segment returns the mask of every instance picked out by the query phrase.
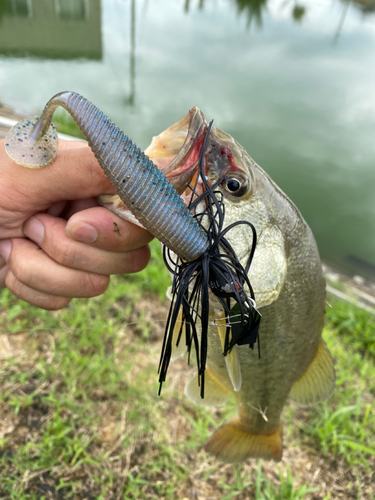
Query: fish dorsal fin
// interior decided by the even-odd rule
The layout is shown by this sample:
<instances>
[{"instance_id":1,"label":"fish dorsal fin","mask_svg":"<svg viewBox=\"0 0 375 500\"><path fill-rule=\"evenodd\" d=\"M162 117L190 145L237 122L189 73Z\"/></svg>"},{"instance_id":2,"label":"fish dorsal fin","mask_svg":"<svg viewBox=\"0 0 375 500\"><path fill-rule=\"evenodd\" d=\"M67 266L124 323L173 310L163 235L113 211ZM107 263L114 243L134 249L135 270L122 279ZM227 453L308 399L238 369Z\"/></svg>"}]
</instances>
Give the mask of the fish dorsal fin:
<instances>
[{"instance_id":1,"label":"fish dorsal fin","mask_svg":"<svg viewBox=\"0 0 375 500\"><path fill-rule=\"evenodd\" d=\"M196 375L186 384L185 391L185 395L193 402L198 405L205 406L221 406L229 399L231 394L229 390L216 379L212 374L209 369L206 368L205 373L205 385L204 398L202 399L200 395L200 387L198 383L198 375Z\"/></svg>"},{"instance_id":2,"label":"fish dorsal fin","mask_svg":"<svg viewBox=\"0 0 375 500\"><path fill-rule=\"evenodd\" d=\"M226 365L228 375L232 383L234 391L238 392L241 388L242 382L242 377L239 358L238 353L238 346L234 345L224 358ZM216 321L222 349L223 353L225 349L226 326L220 326L221 320L224 324L226 321L224 314L217 318L216 317Z\"/></svg>"},{"instance_id":3,"label":"fish dorsal fin","mask_svg":"<svg viewBox=\"0 0 375 500\"><path fill-rule=\"evenodd\" d=\"M334 390L335 380L335 373L332 358L325 343L322 338L316 353L308 368L298 380L294 384L290 392L291 399L301 406L306 406L318 403L329 398Z\"/></svg>"}]
</instances>

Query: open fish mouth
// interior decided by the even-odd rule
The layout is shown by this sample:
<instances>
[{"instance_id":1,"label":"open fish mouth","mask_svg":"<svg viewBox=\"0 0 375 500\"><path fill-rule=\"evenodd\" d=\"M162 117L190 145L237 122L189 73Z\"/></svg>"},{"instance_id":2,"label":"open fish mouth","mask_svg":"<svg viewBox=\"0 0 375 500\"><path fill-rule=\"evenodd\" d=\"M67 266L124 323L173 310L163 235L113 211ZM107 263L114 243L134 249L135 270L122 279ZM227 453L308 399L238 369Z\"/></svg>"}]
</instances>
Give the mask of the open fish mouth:
<instances>
[{"instance_id":1,"label":"open fish mouth","mask_svg":"<svg viewBox=\"0 0 375 500\"><path fill-rule=\"evenodd\" d=\"M145 150L145 154L149 157L166 176L169 181L187 204L192 193L188 188L189 184L195 184L199 163L204 141L208 130L208 124L200 108L194 107L189 111L187 115L153 139L149 147ZM221 181L229 171L236 172L241 172L240 159L235 157L235 149L232 144L233 140L219 129L212 127L203 160L204 164L203 170L210 186ZM201 194L201 189L198 185L202 182L199 178L194 194Z\"/></svg>"},{"instance_id":2,"label":"open fish mouth","mask_svg":"<svg viewBox=\"0 0 375 500\"><path fill-rule=\"evenodd\" d=\"M187 205L190 201L191 193L188 187L191 182L198 171L199 161L208 125L203 114L199 108L194 107L180 120L153 138L150 145L143 151L164 174ZM98 202L117 214L122 218L129 220L135 224L140 225L136 218L131 215L128 209L118 195L110 195L104 194L98 197Z\"/></svg>"},{"instance_id":3,"label":"open fish mouth","mask_svg":"<svg viewBox=\"0 0 375 500\"><path fill-rule=\"evenodd\" d=\"M203 114L199 108L193 107L187 115L160 134L152 139L150 146L145 150L145 154L151 159L166 176L177 192L181 195L191 182L198 169L199 160L208 125Z\"/></svg>"}]
</instances>

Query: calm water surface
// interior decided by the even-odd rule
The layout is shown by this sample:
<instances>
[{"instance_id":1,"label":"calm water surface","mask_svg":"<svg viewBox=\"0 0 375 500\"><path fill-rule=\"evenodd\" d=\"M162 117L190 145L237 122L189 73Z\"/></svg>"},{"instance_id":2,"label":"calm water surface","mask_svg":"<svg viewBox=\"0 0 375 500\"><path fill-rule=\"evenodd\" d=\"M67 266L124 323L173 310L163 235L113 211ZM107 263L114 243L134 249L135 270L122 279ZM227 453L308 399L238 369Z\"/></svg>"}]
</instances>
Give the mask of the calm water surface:
<instances>
[{"instance_id":1,"label":"calm water surface","mask_svg":"<svg viewBox=\"0 0 375 500\"><path fill-rule=\"evenodd\" d=\"M233 135L294 201L312 228L324 260L349 273L375 277L375 8L341 0L212 0L180 1L160 0L63 0L0 0L0 100L25 113L38 112L52 95L63 90L75 90L93 101L144 149L152 137L179 119L196 104L220 128Z\"/></svg>"}]
</instances>

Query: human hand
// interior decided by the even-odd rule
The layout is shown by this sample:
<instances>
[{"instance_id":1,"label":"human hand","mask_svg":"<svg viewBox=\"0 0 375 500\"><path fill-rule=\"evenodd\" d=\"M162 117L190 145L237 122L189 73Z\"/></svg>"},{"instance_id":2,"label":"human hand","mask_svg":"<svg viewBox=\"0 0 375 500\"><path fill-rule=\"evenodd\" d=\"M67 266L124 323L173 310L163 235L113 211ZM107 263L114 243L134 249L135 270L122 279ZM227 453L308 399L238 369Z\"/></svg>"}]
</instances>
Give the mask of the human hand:
<instances>
[{"instance_id":1,"label":"human hand","mask_svg":"<svg viewBox=\"0 0 375 500\"><path fill-rule=\"evenodd\" d=\"M134 273L141 270L148 264L150 253L147 245L153 236L145 230L122 219L97 203L95 197L101 194L115 194L113 189L86 143L75 141L61 143L58 156L52 164L42 169L34 170L17 165L9 159L4 150L4 141L0 141L0 288L8 287L14 295L32 304L45 309L59 309L66 306L73 297L90 297L102 294L107 289L110 274Z\"/></svg>"}]
</instances>

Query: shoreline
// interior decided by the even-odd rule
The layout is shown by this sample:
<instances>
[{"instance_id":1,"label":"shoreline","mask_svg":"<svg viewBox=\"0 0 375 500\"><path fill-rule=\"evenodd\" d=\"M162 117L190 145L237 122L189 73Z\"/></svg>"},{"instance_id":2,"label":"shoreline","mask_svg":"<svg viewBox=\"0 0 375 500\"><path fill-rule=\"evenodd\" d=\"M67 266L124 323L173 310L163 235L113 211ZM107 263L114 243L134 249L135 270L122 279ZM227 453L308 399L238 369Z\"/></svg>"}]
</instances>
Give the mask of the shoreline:
<instances>
[{"instance_id":1,"label":"shoreline","mask_svg":"<svg viewBox=\"0 0 375 500\"><path fill-rule=\"evenodd\" d=\"M352 303L365 310L375 315L375 283L359 275L351 276L346 275L334 268L322 262L323 271L326 279L326 289L327 293L347 302Z\"/></svg>"}]
</instances>

